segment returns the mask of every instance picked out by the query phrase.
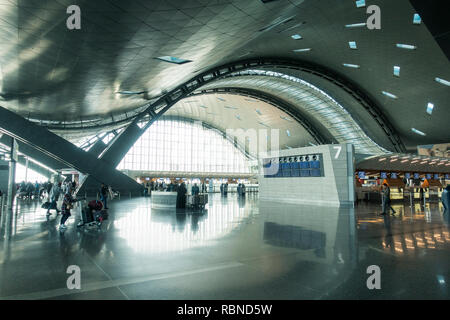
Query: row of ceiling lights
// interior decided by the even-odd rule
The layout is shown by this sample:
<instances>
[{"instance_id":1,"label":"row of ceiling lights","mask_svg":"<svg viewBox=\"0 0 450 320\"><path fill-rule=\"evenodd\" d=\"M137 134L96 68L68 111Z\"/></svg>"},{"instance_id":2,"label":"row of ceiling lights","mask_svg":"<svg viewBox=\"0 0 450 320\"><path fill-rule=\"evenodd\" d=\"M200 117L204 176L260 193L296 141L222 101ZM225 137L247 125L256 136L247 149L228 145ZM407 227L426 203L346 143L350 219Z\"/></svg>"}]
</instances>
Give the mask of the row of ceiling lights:
<instances>
[{"instance_id":1,"label":"row of ceiling lights","mask_svg":"<svg viewBox=\"0 0 450 320\"><path fill-rule=\"evenodd\" d=\"M397 48L409 50L414 50L418 48L414 45L397 43L396 46ZM413 24L420 25L422 22L421 18L419 14L415 13L413 17ZM346 28L365 27L367 23L358 23L354 24L349 24L345 26ZM400 77L400 66L393 66L393 75L396 77ZM434 107L433 103L429 102L427 105L426 112L430 115L432 114ZM444 85L450 86L450 81L449 81L436 77L435 80L437 82ZM382 94L392 99L399 99L396 95L386 91L382 91ZM348 68L359 69L360 65L348 63L343 63L343 66ZM366 6L365 0L360 0L355 2L357 8L361 8ZM357 45L356 41L349 41L349 46L351 50L357 50ZM311 48L294 49L293 52L308 52L312 50ZM410 129L415 133L426 137L425 133L415 128ZM290 37L295 40L300 40L304 38L301 35L295 34Z\"/></svg>"}]
</instances>

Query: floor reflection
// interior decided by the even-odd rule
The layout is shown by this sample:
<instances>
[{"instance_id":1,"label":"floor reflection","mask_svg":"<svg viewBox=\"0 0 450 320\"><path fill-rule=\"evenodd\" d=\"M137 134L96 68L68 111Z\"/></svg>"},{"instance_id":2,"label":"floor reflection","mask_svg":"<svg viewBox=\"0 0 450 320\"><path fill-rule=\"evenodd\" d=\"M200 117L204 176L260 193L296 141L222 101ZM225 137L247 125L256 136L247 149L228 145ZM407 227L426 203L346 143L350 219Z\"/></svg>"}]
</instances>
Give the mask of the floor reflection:
<instances>
[{"instance_id":1,"label":"floor reflection","mask_svg":"<svg viewBox=\"0 0 450 320\"><path fill-rule=\"evenodd\" d=\"M232 193L225 197L214 193L204 211L151 209L151 198L134 198L111 202L109 218L100 229L76 228L79 217L79 208L74 210L66 232L59 232L58 227L60 217L53 214L47 219L38 202L19 202L15 210L1 217L0 234L0 297L57 289L65 286L67 265L77 264L82 267L86 283L95 283L112 279L125 282L120 289L130 298L139 299L206 299L309 299L332 298L342 299L403 298L418 297L423 290L427 297L449 298L447 285L450 280L450 224L449 215L439 203L415 204L394 204L396 216L380 216L380 205L360 203L356 208L339 208L297 205L259 201L256 194L241 198ZM367 276L366 269L368 265L379 265L383 271L383 292L368 291L366 285ZM186 270L193 273L183 275Z\"/></svg>"},{"instance_id":2,"label":"floor reflection","mask_svg":"<svg viewBox=\"0 0 450 320\"><path fill-rule=\"evenodd\" d=\"M118 231L118 235L126 241L129 247L137 252L143 252L147 253L177 251L199 246L206 246L209 242L225 236L233 231L244 220L256 212L250 206L246 206L245 198L237 200L235 196L222 197L218 195L212 195L209 203L204 210L155 209L144 203L138 205L127 215L117 219L113 224Z\"/></svg>"}]
</instances>

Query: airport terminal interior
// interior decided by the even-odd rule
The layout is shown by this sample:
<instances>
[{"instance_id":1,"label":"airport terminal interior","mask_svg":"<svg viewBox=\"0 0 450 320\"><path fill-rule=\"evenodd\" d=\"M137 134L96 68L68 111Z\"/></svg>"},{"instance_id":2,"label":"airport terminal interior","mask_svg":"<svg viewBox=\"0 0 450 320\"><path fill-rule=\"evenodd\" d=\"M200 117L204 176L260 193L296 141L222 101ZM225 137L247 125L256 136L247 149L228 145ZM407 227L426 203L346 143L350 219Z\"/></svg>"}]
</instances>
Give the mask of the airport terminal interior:
<instances>
[{"instance_id":1,"label":"airport terminal interior","mask_svg":"<svg viewBox=\"0 0 450 320\"><path fill-rule=\"evenodd\" d=\"M398 0L132 0L128 1L0 0L0 300L241 300L341 300L450 299L450 63L450 31L442 1Z\"/></svg>"}]
</instances>

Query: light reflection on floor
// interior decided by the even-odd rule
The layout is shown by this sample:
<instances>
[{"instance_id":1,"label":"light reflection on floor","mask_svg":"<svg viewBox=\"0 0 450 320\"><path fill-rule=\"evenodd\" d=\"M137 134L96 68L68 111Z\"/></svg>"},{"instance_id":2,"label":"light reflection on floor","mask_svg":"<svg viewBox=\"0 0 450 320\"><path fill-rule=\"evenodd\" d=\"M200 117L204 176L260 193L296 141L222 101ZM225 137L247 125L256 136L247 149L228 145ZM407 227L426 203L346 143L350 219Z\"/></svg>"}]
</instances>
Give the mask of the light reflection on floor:
<instances>
[{"instance_id":1,"label":"light reflection on floor","mask_svg":"<svg viewBox=\"0 0 450 320\"><path fill-rule=\"evenodd\" d=\"M137 252L145 253L177 251L199 246L210 245L214 239L223 237L230 233L245 219L249 217L252 212L251 208L243 206L241 201L228 201L211 197L211 202L202 210L192 211L188 210L155 209L151 209L149 201L143 202L134 208L128 215L118 218L114 223L114 227L118 229L118 235L124 239L129 247ZM230 194L230 199L234 197Z\"/></svg>"}]
</instances>

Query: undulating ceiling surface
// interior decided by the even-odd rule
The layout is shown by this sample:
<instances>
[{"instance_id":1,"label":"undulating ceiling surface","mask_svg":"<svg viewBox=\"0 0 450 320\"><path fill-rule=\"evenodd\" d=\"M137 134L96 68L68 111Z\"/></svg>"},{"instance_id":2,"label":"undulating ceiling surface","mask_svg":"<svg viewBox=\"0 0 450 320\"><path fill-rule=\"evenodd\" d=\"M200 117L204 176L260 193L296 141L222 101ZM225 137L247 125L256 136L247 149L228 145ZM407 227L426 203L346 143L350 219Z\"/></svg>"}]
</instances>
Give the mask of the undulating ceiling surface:
<instances>
[{"instance_id":1,"label":"undulating ceiling surface","mask_svg":"<svg viewBox=\"0 0 450 320\"><path fill-rule=\"evenodd\" d=\"M9 0L0 2L0 89L1 105L28 118L63 127L69 123L111 125L107 128L123 126L141 107L193 77L213 67L244 59L276 57L293 61L302 61L325 69L350 83L373 102L395 129L408 150L413 150L417 144L449 142L448 123L450 110L448 106L450 73L450 63L424 24L413 22L415 12L408 0L374 0L359 8L354 1L314 0L289 0L264 3L259 0L184 0L76 1L81 10L81 30L69 30L66 26L66 10L72 1ZM358 141L366 151L392 150L385 133L371 118L369 113L334 82L312 73L275 67L270 70L305 80L330 96L344 109L334 126L325 126L336 140ZM313 124L333 122L310 105L294 98L303 95L302 86L279 90L288 80L263 80L251 81L248 75L241 75L241 80L220 79L207 85L216 88L229 85L229 81L274 95L297 106ZM369 30L364 24L360 27L345 27L352 24L365 23L368 17L365 10L370 3L381 7L381 30ZM300 127L297 132L300 146L310 138ZM171 57L188 60L181 64L163 61L157 57ZM328 105L330 116L336 111L332 103ZM258 121L249 115L248 125ZM183 107L176 114L189 118L189 114L182 114ZM273 107L273 118L281 112ZM89 134L85 129L77 135Z\"/></svg>"},{"instance_id":2,"label":"undulating ceiling surface","mask_svg":"<svg viewBox=\"0 0 450 320\"><path fill-rule=\"evenodd\" d=\"M243 96L231 94L206 94L188 98L181 101L172 107L166 114L167 116L180 117L187 117L196 121L200 121L210 125L231 137L235 136L238 143L242 144L247 143L246 150L254 156L258 156L255 152L263 151L258 149L257 140L260 134L268 139L267 150L282 148L283 149L289 148L302 147L316 143L313 137L301 126L287 114L281 110L265 102ZM250 143L256 142L255 148L251 151ZM247 136L249 140L245 140Z\"/></svg>"}]
</instances>

